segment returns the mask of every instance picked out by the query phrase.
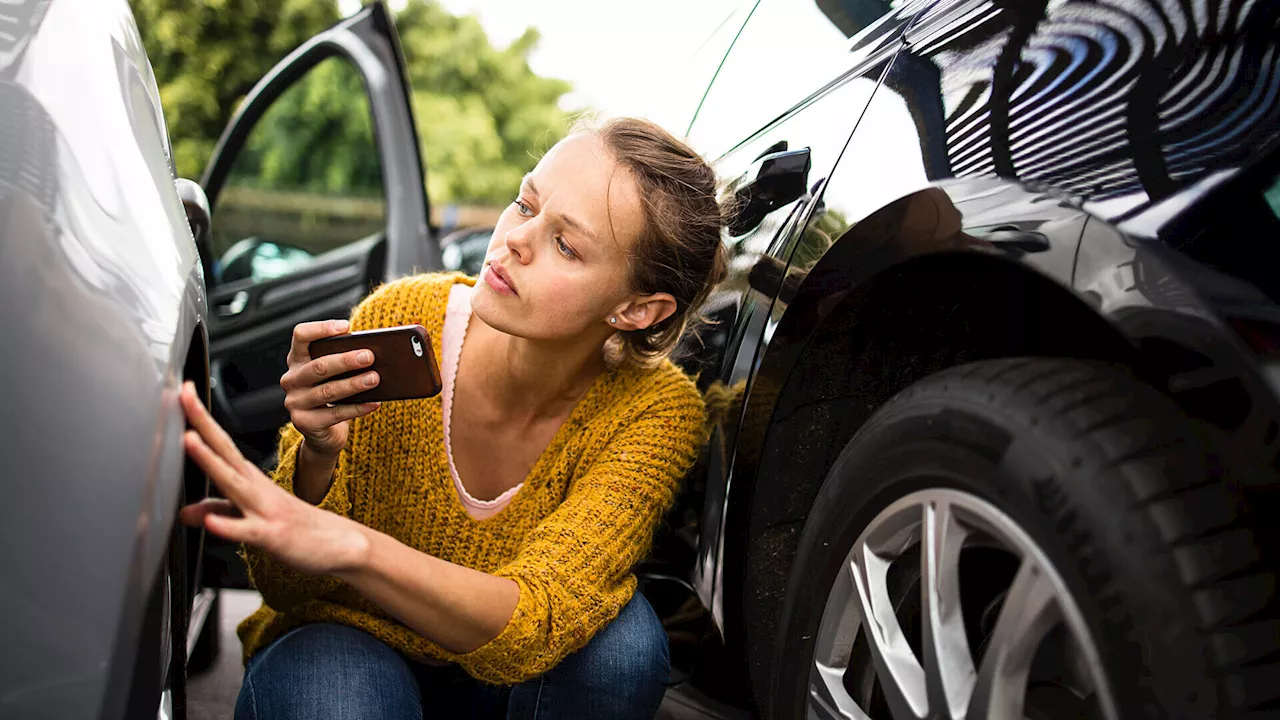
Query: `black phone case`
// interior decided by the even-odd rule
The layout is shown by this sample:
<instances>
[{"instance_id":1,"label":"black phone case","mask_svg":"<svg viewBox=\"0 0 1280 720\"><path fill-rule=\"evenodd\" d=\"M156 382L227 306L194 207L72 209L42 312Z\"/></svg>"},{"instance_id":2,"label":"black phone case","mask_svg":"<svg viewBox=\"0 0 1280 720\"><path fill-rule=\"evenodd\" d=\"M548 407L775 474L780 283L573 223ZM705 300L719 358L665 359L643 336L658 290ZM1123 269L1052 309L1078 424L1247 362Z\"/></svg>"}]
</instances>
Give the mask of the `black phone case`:
<instances>
[{"instance_id":1,"label":"black phone case","mask_svg":"<svg viewBox=\"0 0 1280 720\"><path fill-rule=\"evenodd\" d=\"M433 397L441 391L442 384L430 337L422 325L407 325L352 333L320 339L310 343L309 352L312 359L358 349L368 349L374 353L373 365L337 375L334 380L356 376L372 370L378 373L381 382L374 388L340 400L334 404L347 404L401 400Z\"/></svg>"}]
</instances>

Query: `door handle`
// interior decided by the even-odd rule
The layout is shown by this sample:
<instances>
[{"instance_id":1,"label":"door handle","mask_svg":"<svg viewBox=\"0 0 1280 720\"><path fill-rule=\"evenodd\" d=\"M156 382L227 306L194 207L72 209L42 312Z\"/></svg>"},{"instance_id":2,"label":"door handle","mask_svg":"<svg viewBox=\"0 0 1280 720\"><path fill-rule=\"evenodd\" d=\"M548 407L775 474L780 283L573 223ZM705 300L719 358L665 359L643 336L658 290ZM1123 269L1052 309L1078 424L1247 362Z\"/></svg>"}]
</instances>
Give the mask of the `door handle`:
<instances>
[{"instance_id":1,"label":"door handle","mask_svg":"<svg viewBox=\"0 0 1280 720\"><path fill-rule=\"evenodd\" d=\"M237 315L244 311L247 306L249 298L249 292L242 290L237 292L227 301L216 303L214 306L215 313L220 317L229 317Z\"/></svg>"},{"instance_id":2,"label":"door handle","mask_svg":"<svg viewBox=\"0 0 1280 720\"><path fill-rule=\"evenodd\" d=\"M811 153L809 147L796 150L784 150L764 155L753 163L752 167L743 175L735 192L739 207L728 228L731 236L740 236L755 228L772 211L804 196L808 186L808 174L811 168Z\"/></svg>"},{"instance_id":3,"label":"door handle","mask_svg":"<svg viewBox=\"0 0 1280 720\"><path fill-rule=\"evenodd\" d=\"M1006 225L973 234L978 237L1001 248L1008 248L1027 253L1032 253L1048 251L1051 247L1050 241L1044 234L1032 231L1023 230L1013 225Z\"/></svg>"}]
</instances>

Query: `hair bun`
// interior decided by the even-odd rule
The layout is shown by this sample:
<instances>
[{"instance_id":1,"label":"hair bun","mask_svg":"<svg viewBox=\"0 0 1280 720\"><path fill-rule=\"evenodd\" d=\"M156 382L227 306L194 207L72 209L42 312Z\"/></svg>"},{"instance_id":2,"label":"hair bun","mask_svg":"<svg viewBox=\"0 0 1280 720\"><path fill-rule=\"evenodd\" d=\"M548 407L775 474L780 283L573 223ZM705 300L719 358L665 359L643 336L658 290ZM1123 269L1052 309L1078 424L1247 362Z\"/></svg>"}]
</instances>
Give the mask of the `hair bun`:
<instances>
[{"instance_id":1,"label":"hair bun","mask_svg":"<svg viewBox=\"0 0 1280 720\"><path fill-rule=\"evenodd\" d=\"M711 166L686 143L651 121L629 118L617 118L584 130L596 133L619 165L628 169L639 188L645 224L633 248L630 272L632 291L640 293L669 293L678 303L675 314L641 331L614 334L621 347L616 348L624 358L642 364L651 364L668 356L690 324L702 320L699 311L713 287L727 277L728 261L722 232L739 207L737 198L718 199L716 175Z\"/></svg>"}]
</instances>

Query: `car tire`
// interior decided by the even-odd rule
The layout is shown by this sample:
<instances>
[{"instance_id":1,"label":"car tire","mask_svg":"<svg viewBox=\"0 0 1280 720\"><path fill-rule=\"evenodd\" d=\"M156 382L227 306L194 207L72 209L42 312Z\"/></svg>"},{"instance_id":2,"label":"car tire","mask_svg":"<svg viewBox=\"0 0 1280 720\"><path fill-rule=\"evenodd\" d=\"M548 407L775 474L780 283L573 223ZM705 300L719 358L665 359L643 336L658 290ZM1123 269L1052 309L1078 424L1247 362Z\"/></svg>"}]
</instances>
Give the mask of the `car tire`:
<instances>
[{"instance_id":1,"label":"car tire","mask_svg":"<svg viewBox=\"0 0 1280 720\"><path fill-rule=\"evenodd\" d=\"M181 600L185 583L185 557L184 534L176 520L165 560L152 582L134 661L131 684L124 718L148 718L157 716L166 720L183 720L187 717L186 708L187 667L186 643L188 611ZM171 651L167 663L163 662L162 653L166 637Z\"/></svg>"},{"instance_id":2,"label":"car tire","mask_svg":"<svg viewBox=\"0 0 1280 720\"><path fill-rule=\"evenodd\" d=\"M878 410L849 442L828 473L802 532L778 627L768 715L774 717L943 717L941 705L966 718L1003 716L997 707L976 704L979 697L1021 696L1027 718L1093 717L1110 704L1113 717L1236 720L1274 713L1280 693L1280 664L1275 660L1279 625L1272 562L1263 556L1239 489L1207 437L1162 394L1110 366L1063 359L1019 358L975 363L943 371L907 388ZM1038 644L1010 640L1018 627ZM1025 628L1015 620L1020 613L1037 619Z\"/></svg>"}]
</instances>

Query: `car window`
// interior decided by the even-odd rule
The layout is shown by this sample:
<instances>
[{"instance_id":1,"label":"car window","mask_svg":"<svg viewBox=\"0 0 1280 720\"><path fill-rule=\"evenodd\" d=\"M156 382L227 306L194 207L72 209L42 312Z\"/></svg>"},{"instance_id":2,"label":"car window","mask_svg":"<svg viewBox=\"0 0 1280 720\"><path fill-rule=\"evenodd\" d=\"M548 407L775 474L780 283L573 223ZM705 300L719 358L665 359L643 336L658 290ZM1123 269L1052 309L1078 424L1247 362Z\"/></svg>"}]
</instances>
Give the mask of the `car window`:
<instances>
[{"instance_id":1,"label":"car window","mask_svg":"<svg viewBox=\"0 0 1280 720\"><path fill-rule=\"evenodd\" d=\"M730 49L700 107L690 129L690 141L702 153L715 158L778 117L836 77L845 68L842 62L855 37L902 3L879 0L760 0Z\"/></svg>"},{"instance_id":2,"label":"car window","mask_svg":"<svg viewBox=\"0 0 1280 720\"><path fill-rule=\"evenodd\" d=\"M385 197L369 99L360 73L346 58L336 56L322 60L284 91L255 123L232 164L213 213L212 242L215 278L220 282L270 279L296 271L315 257L385 230Z\"/></svg>"}]
</instances>

